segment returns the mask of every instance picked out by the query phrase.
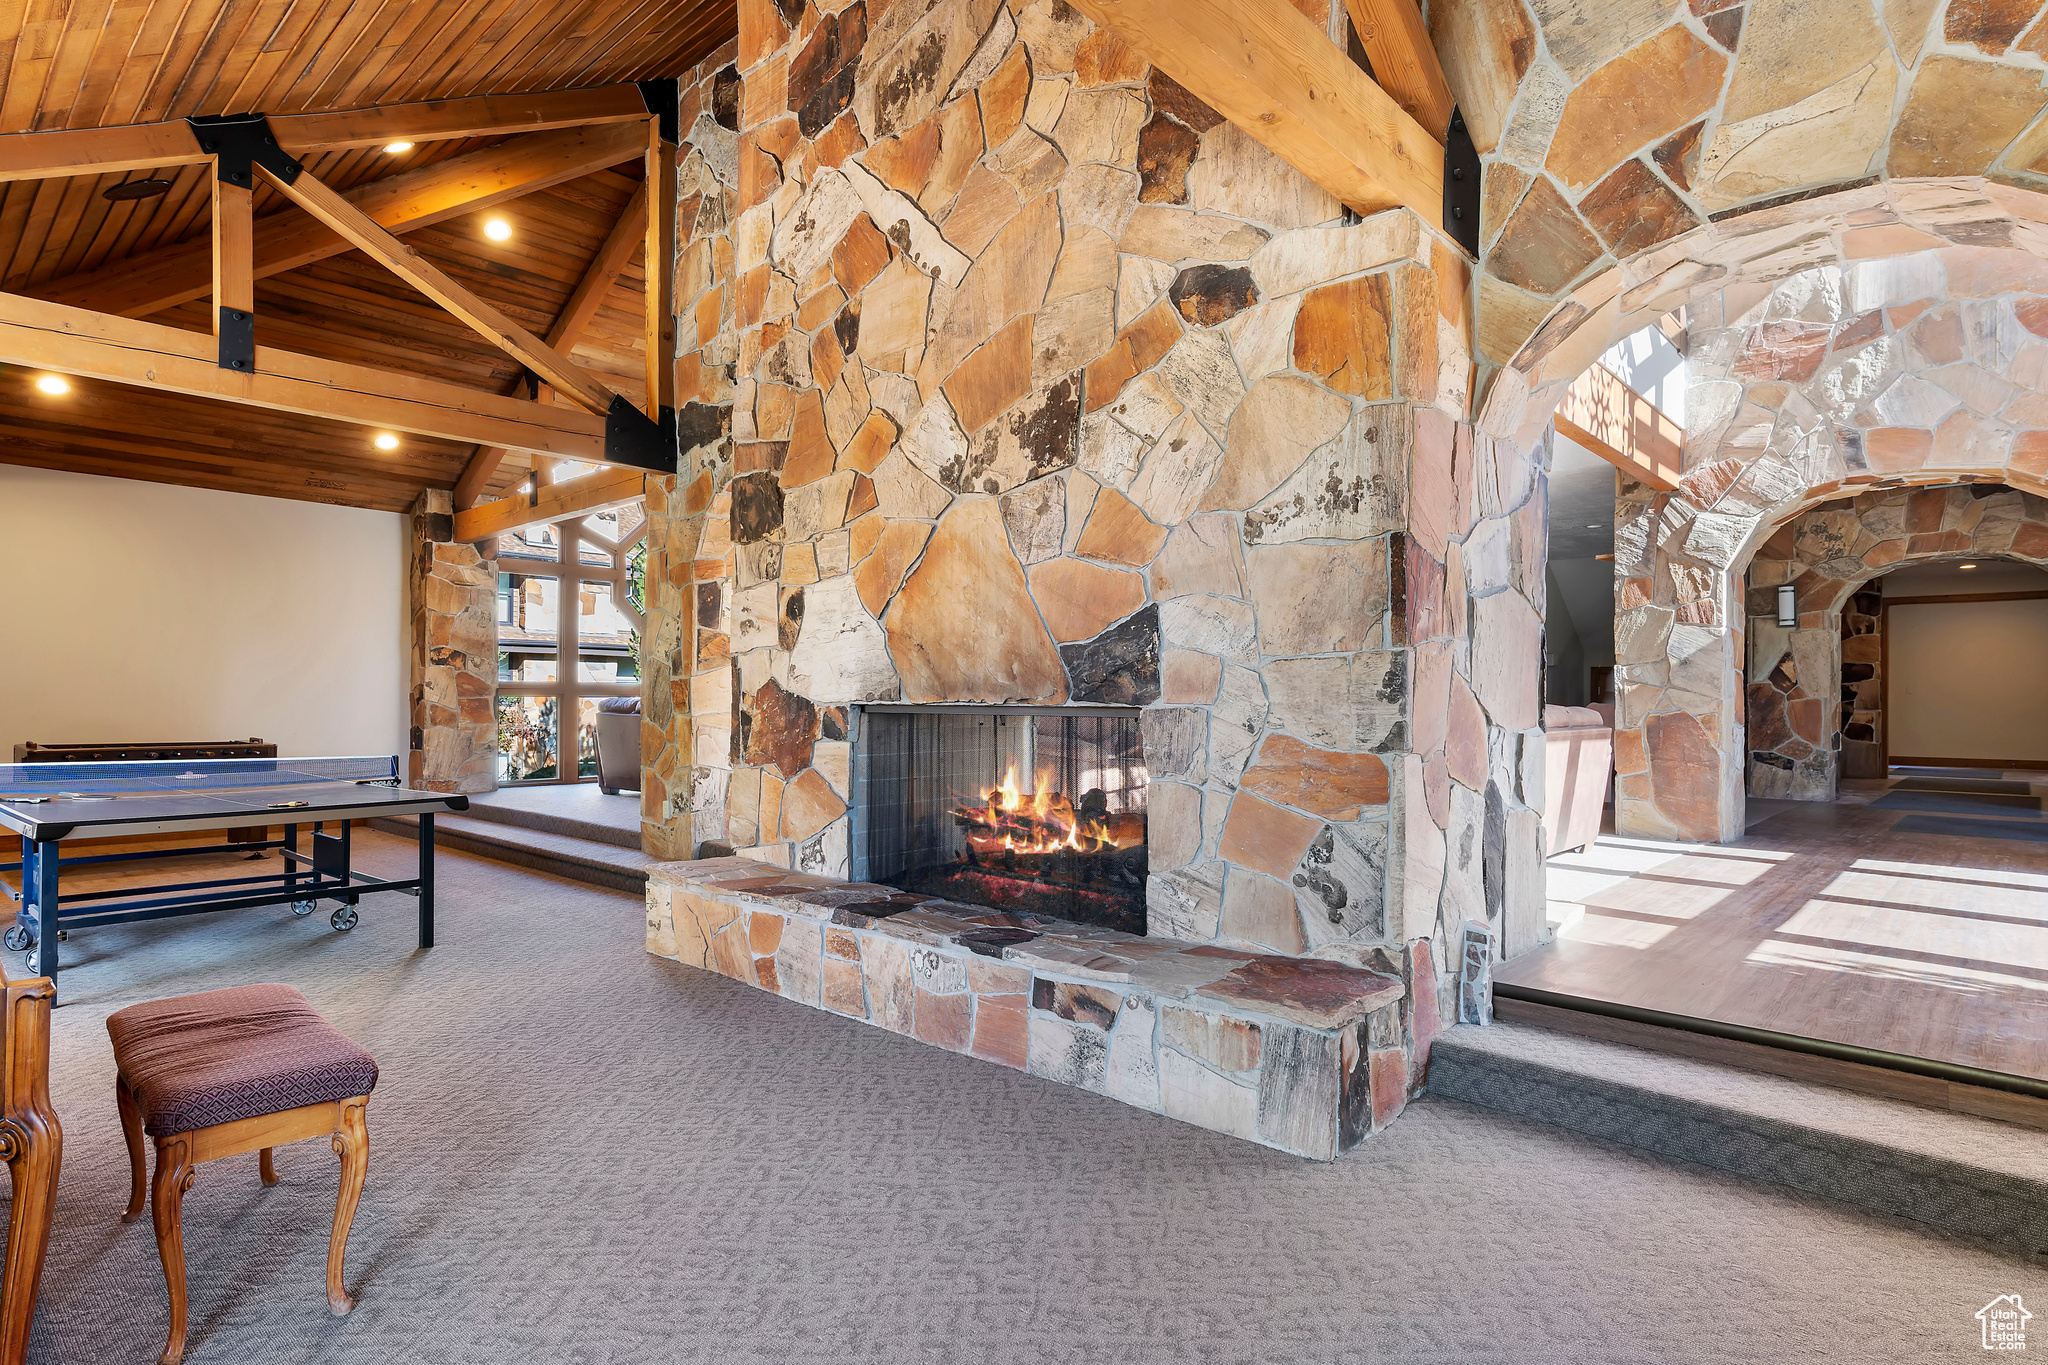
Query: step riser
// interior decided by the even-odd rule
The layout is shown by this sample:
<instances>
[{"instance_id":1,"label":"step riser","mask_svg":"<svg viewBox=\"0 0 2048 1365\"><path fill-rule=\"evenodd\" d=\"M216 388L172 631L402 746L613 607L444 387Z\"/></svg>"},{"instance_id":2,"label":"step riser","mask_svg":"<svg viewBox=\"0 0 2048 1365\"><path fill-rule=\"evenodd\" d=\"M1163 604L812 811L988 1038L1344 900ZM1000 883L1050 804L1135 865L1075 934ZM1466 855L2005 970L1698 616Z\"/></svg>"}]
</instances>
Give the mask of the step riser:
<instances>
[{"instance_id":1,"label":"step riser","mask_svg":"<svg viewBox=\"0 0 2048 1365\"><path fill-rule=\"evenodd\" d=\"M531 830L637 850L642 846L638 830L622 830L606 826L473 802L463 814L467 818L494 824Z\"/></svg>"},{"instance_id":2,"label":"step riser","mask_svg":"<svg viewBox=\"0 0 2048 1365\"><path fill-rule=\"evenodd\" d=\"M1965 1237L2038 1254L2048 1250L2048 1189L2031 1181L1942 1163L1919 1155L1746 1114L1737 1115L1689 1100L1465 1049L1451 1037L1437 1042L1430 1058L1427 1092L1762 1183L1777 1185L1881 1215L1911 1220Z\"/></svg>"},{"instance_id":3,"label":"step riser","mask_svg":"<svg viewBox=\"0 0 2048 1365\"><path fill-rule=\"evenodd\" d=\"M636 870L598 866L540 851L443 828L436 828L435 848L462 852L504 863L546 873L585 884L638 895L646 891L646 874ZM371 827L408 838L417 838L417 828L409 822L377 819L369 822Z\"/></svg>"}]
</instances>

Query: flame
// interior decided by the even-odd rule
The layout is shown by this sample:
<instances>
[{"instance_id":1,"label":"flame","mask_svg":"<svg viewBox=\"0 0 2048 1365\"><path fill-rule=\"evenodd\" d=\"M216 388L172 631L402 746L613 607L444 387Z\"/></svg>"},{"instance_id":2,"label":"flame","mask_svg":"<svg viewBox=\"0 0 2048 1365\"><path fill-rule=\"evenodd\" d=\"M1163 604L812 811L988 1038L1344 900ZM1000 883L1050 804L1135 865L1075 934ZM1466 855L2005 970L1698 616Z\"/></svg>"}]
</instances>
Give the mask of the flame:
<instances>
[{"instance_id":1,"label":"flame","mask_svg":"<svg viewBox=\"0 0 2048 1365\"><path fill-rule=\"evenodd\" d=\"M1095 854L1142 842L1142 833L1114 828L1126 822L1126 817L1082 817L1065 794L1056 790L1056 775L1050 771L1037 772L1031 791L1021 790L1015 763L1007 767L1001 782L977 800L955 797L955 819L964 827L969 845L977 853L1048 854L1063 852Z\"/></svg>"}]
</instances>

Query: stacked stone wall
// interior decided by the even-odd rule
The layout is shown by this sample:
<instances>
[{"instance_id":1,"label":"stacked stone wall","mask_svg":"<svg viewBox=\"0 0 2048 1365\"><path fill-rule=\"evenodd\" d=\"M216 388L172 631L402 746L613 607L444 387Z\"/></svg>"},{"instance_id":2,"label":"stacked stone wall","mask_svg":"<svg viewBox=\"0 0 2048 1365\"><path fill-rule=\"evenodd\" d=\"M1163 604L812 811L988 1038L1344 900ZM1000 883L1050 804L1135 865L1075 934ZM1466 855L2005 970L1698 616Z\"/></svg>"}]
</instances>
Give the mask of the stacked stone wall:
<instances>
[{"instance_id":1,"label":"stacked stone wall","mask_svg":"<svg viewBox=\"0 0 2048 1365\"><path fill-rule=\"evenodd\" d=\"M452 543L452 495L443 489L422 492L408 518L410 646L408 651L410 723L408 781L413 787L436 791L472 793L495 789L497 752L495 689L497 676L496 597L498 578L493 541L482 546Z\"/></svg>"},{"instance_id":2,"label":"stacked stone wall","mask_svg":"<svg viewBox=\"0 0 2048 1365\"><path fill-rule=\"evenodd\" d=\"M917 0L793 10L747 0L731 65L702 71L684 97L679 258L679 400L729 415L699 423L661 517L696 527L673 542L693 559L660 630L672 662L666 728L650 716L649 751L662 769L647 817L695 843L803 871L845 875L849 861L851 756L861 702L1116 703L1141 707L1151 776L1151 930L1178 939L1409 965L1453 961L1460 920L1495 923L1511 950L1540 940L1542 445L1477 437L1468 421L1468 258L1405 211L1360 221L1241 131L1056 0Z\"/></svg>"}]
</instances>

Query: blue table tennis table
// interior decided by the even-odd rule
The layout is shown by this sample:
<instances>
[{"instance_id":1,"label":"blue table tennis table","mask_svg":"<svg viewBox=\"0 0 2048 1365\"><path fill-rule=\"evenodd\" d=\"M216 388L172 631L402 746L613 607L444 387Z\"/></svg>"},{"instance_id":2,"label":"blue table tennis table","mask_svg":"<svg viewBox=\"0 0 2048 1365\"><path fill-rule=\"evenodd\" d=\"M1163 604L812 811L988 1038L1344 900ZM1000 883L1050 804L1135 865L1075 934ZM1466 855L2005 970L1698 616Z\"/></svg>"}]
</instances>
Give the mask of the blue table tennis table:
<instances>
[{"instance_id":1,"label":"blue table tennis table","mask_svg":"<svg viewBox=\"0 0 2048 1365\"><path fill-rule=\"evenodd\" d=\"M363 894L401 892L417 897L419 947L432 947L434 936L433 818L436 811L468 809L466 796L405 789L396 756L293 759L231 759L0 765L0 824L20 833L22 860L0 865L0 871L21 874L15 923L0 940L11 950L29 949L28 969L57 981L61 941L75 930L283 903L300 915L310 915L322 900L335 902L329 925L338 932L354 928ZM234 852L261 857L275 849L282 867L259 874L63 894L60 873L69 868ZM350 869L350 821L409 814L418 816L418 874L412 878L384 879ZM61 856L65 841L280 826L284 835L257 841ZM299 831L309 824L311 844L302 852Z\"/></svg>"}]
</instances>

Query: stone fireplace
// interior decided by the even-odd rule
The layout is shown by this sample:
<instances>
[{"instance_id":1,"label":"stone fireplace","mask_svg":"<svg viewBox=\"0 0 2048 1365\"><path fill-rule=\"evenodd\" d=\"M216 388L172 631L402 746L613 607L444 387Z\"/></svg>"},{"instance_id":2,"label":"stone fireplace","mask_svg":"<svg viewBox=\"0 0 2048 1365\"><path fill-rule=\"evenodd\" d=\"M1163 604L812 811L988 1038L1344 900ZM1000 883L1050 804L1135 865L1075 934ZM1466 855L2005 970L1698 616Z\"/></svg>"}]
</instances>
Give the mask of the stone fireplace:
<instances>
[{"instance_id":1,"label":"stone fireplace","mask_svg":"<svg viewBox=\"0 0 2048 1365\"><path fill-rule=\"evenodd\" d=\"M1542 937L1540 684L1543 508L1541 448L1469 426L1470 257L1405 209L1362 218L1061 0L903 0L802 7L740 0L740 41L683 82L679 178L680 472L650 489L643 844L668 862L649 881L649 949L783 996L1295 1153L1333 1157L1398 1113L1451 1009L1450 964ZM930 770L947 726L976 730L972 771Z\"/></svg>"},{"instance_id":2,"label":"stone fireplace","mask_svg":"<svg viewBox=\"0 0 2048 1365\"><path fill-rule=\"evenodd\" d=\"M896 707L860 707L856 723L851 877L958 902L1144 934L1146 926L1146 771L1139 715L1135 709Z\"/></svg>"}]
</instances>

